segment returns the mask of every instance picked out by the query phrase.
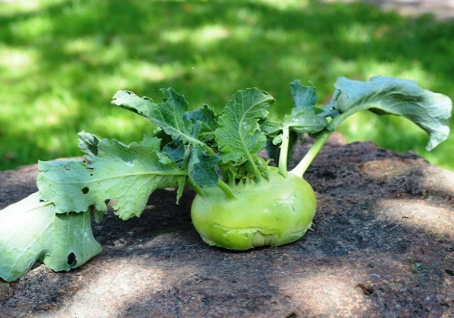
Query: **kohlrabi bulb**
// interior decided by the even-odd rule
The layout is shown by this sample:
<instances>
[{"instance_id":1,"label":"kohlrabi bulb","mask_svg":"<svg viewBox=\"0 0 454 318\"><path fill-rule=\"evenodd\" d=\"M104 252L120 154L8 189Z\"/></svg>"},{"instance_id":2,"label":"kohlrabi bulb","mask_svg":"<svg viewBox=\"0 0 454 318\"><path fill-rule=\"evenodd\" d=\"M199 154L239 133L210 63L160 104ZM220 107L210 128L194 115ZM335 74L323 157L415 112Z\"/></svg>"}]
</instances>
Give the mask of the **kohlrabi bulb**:
<instances>
[{"instance_id":1,"label":"kohlrabi bulb","mask_svg":"<svg viewBox=\"0 0 454 318\"><path fill-rule=\"evenodd\" d=\"M274 169L271 169L269 181L264 179L258 184L238 185L233 189L237 199L229 199L218 187L204 188L205 196L197 195L193 201L191 215L194 226L205 242L210 245L233 250L244 250L261 246L276 246L291 243L302 237L311 226L316 209L316 196L311 186L302 178L290 173L285 178Z\"/></svg>"}]
</instances>

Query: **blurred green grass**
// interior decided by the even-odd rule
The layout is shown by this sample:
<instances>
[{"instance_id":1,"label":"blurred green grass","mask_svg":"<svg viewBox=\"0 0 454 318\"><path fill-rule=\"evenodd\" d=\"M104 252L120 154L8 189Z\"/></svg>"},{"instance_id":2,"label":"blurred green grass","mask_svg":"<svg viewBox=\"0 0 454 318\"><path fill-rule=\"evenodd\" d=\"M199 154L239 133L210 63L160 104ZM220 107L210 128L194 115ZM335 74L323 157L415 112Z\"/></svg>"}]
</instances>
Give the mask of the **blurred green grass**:
<instances>
[{"instance_id":1,"label":"blurred green grass","mask_svg":"<svg viewBox=\"0 0 454 318\"><path fill-rule=\"evenodd\" d=\"M323 4L313 0L198 1L94 0L19 0L0 3L0 170L44 160L79 155L77 133L83 129L101 137L114 138L127 142L140 139L142 135L154 129L145 119L110 105L111 98L118 89L127 89L160 100L159 88L170 87L185 95L192 108L206 103L219 111L237 89L257 87L271 93L278 101L272 117L286 112L293 106L288 83L295 79L301 79L302 83L313 82L317 88L321 103L329 101L336 78L340 76L363 80L375 75L384 75L416 80L422 87L454 97L454 23L436 23L430 16L409 19L359 3L341 4L337 3ZM436 164L454 171L452 132L447 141L428 154L424 148L428 139L417 127L401 118L381 117L363 113L350 118L340 129L349 141L372 140L380 146L402 152L412 150Z\"/></svg>"}]
</instances>

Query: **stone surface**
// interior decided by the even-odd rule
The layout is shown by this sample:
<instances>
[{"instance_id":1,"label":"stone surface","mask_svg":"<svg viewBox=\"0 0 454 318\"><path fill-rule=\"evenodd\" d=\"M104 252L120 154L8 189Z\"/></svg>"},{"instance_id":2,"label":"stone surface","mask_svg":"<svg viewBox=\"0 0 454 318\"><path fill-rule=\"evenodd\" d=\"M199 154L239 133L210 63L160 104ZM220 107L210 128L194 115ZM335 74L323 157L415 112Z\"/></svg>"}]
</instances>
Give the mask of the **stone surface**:
<instances>
[{"instance_id":1,"label":"stone surface","mask_svg":"<svg viewBox=\"0 0 454 318\"><path fill-rule=\"evenodd\" d=\"M209 247L203 243L192 226L189 212L193 193L187 190L179 205L175 205L175 191L162 190L153 195L143 216L125 222L109 214L100 225L94 225L94 235L104 247L103 252L80 268L70 272L56 273L40 264L15 283L0 282L0 317L382 317L454 317L454 173L433 166L414 154L400 154L378 148L370 142L347 144L336 134L317 158L305 176L317 192L318 206L314 229L296 243L276 248L262 248L240 253ZM0 209L35 191L36 165L0 173ZM301 157L308 146L298 148L297 157Z\"/></svg>"}]
</instances>

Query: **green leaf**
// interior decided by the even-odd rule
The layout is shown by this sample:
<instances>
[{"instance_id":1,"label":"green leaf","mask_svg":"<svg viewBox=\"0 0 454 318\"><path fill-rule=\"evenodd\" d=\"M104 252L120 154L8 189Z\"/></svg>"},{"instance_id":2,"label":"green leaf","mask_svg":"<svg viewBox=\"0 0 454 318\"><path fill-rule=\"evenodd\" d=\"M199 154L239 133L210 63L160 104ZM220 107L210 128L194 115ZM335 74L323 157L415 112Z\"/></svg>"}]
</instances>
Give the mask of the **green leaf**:
<instances>
[{"instance_id":1,"label":"green leaf","mask_svg":"<svg viewBox=\"0 0 454 318\"><path fill-rule=\"evenodd\" d=\"M93 236L91 225L91 213L78 213L56 214L54 204L40 202L40 197L37 192L28 197L0 211L0 277L7 282L16 280L28 271L37 261L41 261L48 267L55 271L66 271L80 266L103 250Z\"/></svg>"},{"instance_id":2,"label":"green leaf","mask_svg":"<svg viewBox=\"0 0 454 318\"><path fill-rule=\"evenodd\" d=\"M296 80L292 82L291 81L290 85L293 98L295 102L295 108L303 109L308 108L314 106L317 101L318 97L316 90L314 86L302 86L299 80Z\"/></svg>"},{"instance_id":3,"label":"green leaf","mask_svg":"<svg viewBox=\"0 0 454 318\"><path fill-rule=\"evenodd\" d=\"M329 129L333 130L344 120L349 116L359 111L367 109L382 115L385 114L390 114L402 116L410 120L429 134L429 142L426 149L431 150L440 143L447 139L449 132L449 127L445 121L451 116L452 102L447 96L429 91L421 88L414 81L399 79L388 77L372 77L369 82L363 82L351 80L341 76L335 83L335 92L333 98L335 102L335 107L342 113L330 123Z\"/></svg>"},{"instance_id":4,"label":"green leaf","mask_svg":"<svg viewBox=\"0 0 454 318\"><path fill-rule=\"evenodd\" d=\"M260 129L263 133L264 132L268 139L272 139L282 132L282 123L280 122L275 122L268 120L266 120L261 123L260 124Z\"/></svg>"},{"instance_id":5,"label":"green leaf","mask_svg":"<svg viewBox=\"0 0 454 318\"><path fill-rule=\"evenodd\" d=\"M278 162L281 154L281 147L287 148L287 153L286 160L288 164L292 159L298 138L298 136L304 133L314 134L323 130L329 124L325 118L317 115L323 112L320 108L311 106L312 107L300 108L294 108L291 115L286 115L283 123L276 123L266 122L260 126L267 134L268 141L266 145L266 150L270 158L277 162ZM288 138L287 142L283 142L283 134L284 130L288 134Z\"/></svg>"},{"instance_id":6,"label":"green leaf","mask_svg":"<svg viewBox=\"0 0 454 318\"><path fill-rule=\"evenodd\" d=\"M202 185L213 186L217 184L219 177L216 171L216 167L219 161L219 157L211 155L204 154L201 150L197 149L192 149L191 154L188 170L189 170L189 175L197 185Z\"/></svg>"},{"instance_id":7,"label":"green leaf","mask_svg":"<svg viewBox=\"0 0 454 318\"><path fill-rule=\"evenodd\" d=\"M326 119L317 115L318 111L316 107L309 107L311 108L300 109L294 108L290 116L286 115L284 120L283 127L288 127L291 131L295 131L299 134L306 133L314 133L318 132L322 130L326 127L328 123Z\"/></svg>"},{"instance_id":8,"label":"green leaf","mask_svg":"<svg viewBox=\"0 0 454 318\"><path fill-rule=\"evenodd\" d=\"M144 209L151 193L158 188L175 187L183 187L188 172L180 168L174 163L168 163L161 158L165 155L160 152L160 139L153 137L146 137L140 144L134 143L126 145L115 140L102 139L98 145L97 155L89 164L82 161L61 161L39 162L39 173L37 183L42 199L56 204L56 213L64 213L69 211L80 212L86 212L91 205L98 211L107 211L106 203L110 200L109 204L120 218L125 219L140 215Z\"/></svg>"},{"instance_id":9,"label":"green leaf","mask_svg":"<svg viewBox=\"0 0 454 318\"><path fill-rule=\"evenodd\" d=\"M154 103L150 98L146 97L141 98L129 91L119 91L113 96L112 104L122 107L135 112L147 118L164 131L167 135L171 136L173 140L182 139L187 143L201 147L206 149L206 145L195 137L198 133L199 126L194 124L192 121L186 118L186 113L188 110L188 105L183 96L179 94L171 88L160 90L165 96L162 103L158 104Z\"/></svg>"},{"instance_id":10,"label":"green leaf","mask_svg":"<svg viewBox=\"0 0 454 318\"><path fill-rule=\"evenodd\" d=\"M99 138L94 135L83 131L78 134L79 138L79 147L85 154L86 159L90 161L95 157L97 156L99 140Z\"/></svg>"},{"instance_id":11,"label":"green leaf","mask_svg":"<svg viewBox=\"0 0 454 318\"><path fill-rule=\"evenodd\" d=\"M260 131L259 120L265 119L268 113L267 108L274 103L274 99L267 93L256 88L238 91L228 103L218 120L218 127L215 133L218 145L223 156L222 160L226 162L230 161L237 165L239 165L247 161L254 165L254 161L253 156L263 149L266 143L266 138L264 133Z\"/></svg>"},{"instance_id":12,"label":"green leaf","mask_svg":"<svg viewBox=\"0 0 454 318\"><path fill-rule=\"evenodd\" d=\"M170 143L166 145L162 151L163 151L163 153L167 155L170 160L178 164L181 164L186 158L186 148L184 144L179 140Z\"/></svg>"},{"instance_id":13,"label":"green leaf","mask_svg":"<svg viewBox=\"0 0 454 318\"><path fill-rule=\"evenodd\" d=\"M210 143L214 138L214 134L217 127L217 121L216 116L213 109L206 105L204 105L199 109L195 110L185 113L185 118L191 120L194 124L200 121L201 125L198 137L200 140L206 143Z\"/></svg>"},{"instance_id":14,"label":"green leaf","mask_svg":"<svg viewBox=\"0 0 454 318\"><path fill-rule=\"evenodd\" d=\"M112 104L122 107L150 119L149 114L151 110L155 105L151 98L145 97L140 98L132 92L124 90L119 90L114 96L112 100Z\"/></svg>"}]
</instances>

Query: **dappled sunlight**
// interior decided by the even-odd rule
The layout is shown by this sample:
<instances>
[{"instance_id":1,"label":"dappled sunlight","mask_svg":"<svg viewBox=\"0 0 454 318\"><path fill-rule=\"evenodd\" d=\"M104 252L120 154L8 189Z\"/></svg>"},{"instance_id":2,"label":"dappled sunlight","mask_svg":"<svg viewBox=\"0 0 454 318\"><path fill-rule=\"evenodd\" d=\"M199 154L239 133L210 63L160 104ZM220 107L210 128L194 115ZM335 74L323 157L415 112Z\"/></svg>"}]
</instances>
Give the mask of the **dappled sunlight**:
<instances>
[{"instance_id":1,"label":"dappled sunlight","mask_svg":"<svg viewBox=\"0 0 454 318\"><path fill-rule=\"evenodd\" d=\"M0 16L7 17L12 16L18 14L30 13L37 12L44 9L49 6L64 2L66 0L2 0L0 3L0 8L3 8L3 10L0 10Z\"/></svg>"},{"instance_id":2,"label":"dappled sunlight","mask_svg":"<svg viewBox=\"0 0 454 318\"><path fill-rule=\"evenodd\" d=\"M171 79L182 75L183 71L183 68L179 62L162 64L151 63L147 61L127 61L129 62L122 63L120 69L120 73L122 73L124 77L136 77L142 80L149 82L158 82Z\"/></svg>"},{"instance_id":3,"label":"dappled sunlight","mask_svg":"<svg viewBox=\"0 0 454 318\"><path fill-rule=\"evenodd\" d=\"M451 207L441 207L435 202L431 203L431 199L425 200L415 200L411 202L394 199L385 199L379 201L374 208L374 213L377 217L377 220L392 224L395 227L405 227L417 232L424 232L435 236L434 239L454 239L454 218Z\"/></svg>"},{"instance_id":4,"label":"dappled sunlight","mask_svg":"<svg viewBox=\"0 0 454 318\"><path fill-rule=\"evenodd\" d=\"M37 60L38 62L38 56L36 51L32 48L17 48L10 46L0 45L0 79L7 80L12 80L20 79L28 75L34 71L38 70Z\"/></svg>"},{"instance_id":5,"label":"dappled sunlight","mask_svg":"<svg viewBox=\"0 0 454 318\"><path fill-rule=\"evenodd\" d=\"M356 114L347 119L340 127L338 130L347 136L356 135L356 140L366 141L369 140L377 140L382 141L381 138L388 138L388 136L383 134L383 131L377 129L384 117L370 112L365 112ZM397 116L389 115L387 119L388 121L388 125L387 129L394 132L393 137L396 141L400 139L403 147L409 138L414 143L424 140L428 143L428 138L425 132L415 124L406 119ZM424 148L425 144L422 143L422 147L418 149L413 148L413 151L425 152ZM347 138L348 143L354 141Z\"/></svg>"},{"instance_id":6,"label":"dappled sunlight","mask_svg":"<svg viewBox=\"0 0 454 318\"><path fill-rule=\"evenodd\" d=\"M435 79L436 75L426 71L421 66L421 64L415 61L410 63L411 67L404 67L401 63L395 62L394 63L374 60L359 60L358 63L362 69L366 77L369 78L376 75L389 76L416 81L420 87L432 87Z\"/></svg>"},{"instance_id":7,"label":"dappled sunlight","mask_svg":"<svg viewBox=\"0 0 454 318\"><path fill-rule=\"evenodd\" d=\"M35 111L37 116L34 117L32 122L33 124L32 128L42 128L55 126L59 126L67 120L71 118L77 118L79 111L79 105L77 99L68 91L55 89L58 91L48 92L44 93L35 100Z\"/></svg>"},{"instance_id":8,"label":"dappled sunlight","mask_svg":"<svg viewBox=\"0 0 454 318\"><path fill-rule=\"evenodd\" d=\"M249 27L251 26L244 25L240 25L235 27L233 31L234 33L234 39L239 42L247 43L258 36L262 34L260 29L254 28Z\"/></svg>"},{"instance_id":9,"label":"dappled sunlight","mask_svg":"<svg viewBox=\"0 0 454 318\"><path fill-rule=\"evenodd\" d=\"M89 63L93 66L100 66L112 63L115 64L119 61L127 59L129 52L127 46L119 41L112 41L107 49L102 38L98 36L93 36L91 37L86 37L77 39L73 41L69 41L65 42L62 48L67 53L73 55L78 55L77 61Z\"/></svg>"},{"instance_id":10,"label":"dappled sunlight","mask_svg":"<svg viewBox=\"0 0 454 318\"><path fill-rule=\"evenodd\" d=\"M120 117L115 114L113 115L109 115L102 117L95 118L93 122L98 128L99 131L109 131L113 129L115 130L115 136L120 136L128 133L131 128L137 129L144 133L146 132L146 127L154 128L155 126L150 122L147 119L136 116L134 116L135 122L131 121L130 116L124 116ZM118 109L118 112L124 113L128 111L122 109ZM153 130L155 129L150 129L150 134ZM123 143L127 140L122 139ZM136 142L140 142L140 140L136 140ZM98 137L104 137L103 135ZM77 136L74 137L77 138Z\"/></svg>"},{"instance_id":11,"label":"dappled sunlight","mask_svg":"<svg viewBox=\"0 0 454 318\"><path fill-rule=\"evenodd\" d=\"M173 44L177 44L188 41L200 48L215 45L217 42L229 37L230 33L228 29L224 26L220 25L205 25L196 30L184 29L176 29L168 31L164 30L161 34L161 38L162 40Z\"/></svg>"},{"instance_id":12,"label":"dappled sunlight","mask_svg":"<svg viewBox=\"0 0 454 318\"><path fill-rule=\"evenodd\" d=\"M373 32L371 32L371 28L365 28L364 24L356 23L351 25L345 26L339 26L339 36L343 38L346 43L362 44L366 44L374 40L373 36Z\"/></svg>"},{"instance_id":13,"label":"dappled sunlight","mask_svg":"<svg viewBox=\"0 0 454 318\"><path fill-rule=\"evenodd\" d=\"M300 56L294 56L290 55L281 58L276 61L277 65L278 65L283 69L293 69L295 72L303 74L310 74L313 69L314 65L310 63L308 57L307 59L304 55ZM314 80L310 75L306 78L300 78L302 85L308 85L308 82Z\"/></svg>"},{"instance_id":14,"label":"dappled sunlight","mask_svg":"<svg viewBox=\"0 0 454 318\"><path fill-rule=\"evenodd\" d=\"M126 60L113 70L113 72L97 83L97 88L103 95L112 96L117 91L121 89L131 90L135 87L141 86L145 83L159 83L163 81L169 81L182 75L186 70L177 62L159 64L141 60ZM158 90L151 92L147 89L146 91L136 93L143 95L153 93L159 94ZM110 100L106 100L104 105L109 105Z\"/></svg>"},{"instance_id":15,"label":"dappled sunlight","mask_svg":"<svg viewBox=\"0 0 454 318\"><path fill-rule=\"evenodd\" d=\"M134 90L138 95L159 96L159 88L172 87L186 96L191 108L206 103L219 110L237 90L255 86L272 94L285 112L293 103L288 84L295 79L313 82L320 97L319 104L328 100L333 91L332 83L340 76L363 80L375 75L385 75L416 80L423 87L450 95L452 77L448 56L452 55L448 39L450 33L426 20L420 24L358 4L330 5L308 0L269 1L265 0L220 3L208 1L200 2L154 1L147 3L136 1L126 4L122 1L17 0L1 2L0 25L0 69L2 112L0 116L2 153L22 153L14 139L38 128L44 139L49 138L58 127L61 135L74 136L81 129L120 138L114 128L106 124L100 130L96 118L111 116L124 117L123 113L110 111L110 98L119 89ZM411 128L381 118L368 123L358 117L341 128L349 141L377 138L379 144L396 149L412 149L436 163L451 165L447 154L453 151L454 144L440 146L441 152L428 154L424 151L424 139L417 134L415 146L405 140L414 136ZM127 139L143 135L135 125L128 125L122 131ZM37 158L17 156L17 161L12 161L2 168L34 162ZM32 148L28 152L48 156L33 143L20 146ZM76 156L80 152L75 146L59 156ZM399 128L405 135L397 140L392 132ZM273 118L281 115L278 106L270 110ZM27 124L9 125L19 118ZM435 54L440 54L440 58L431 58Z\"/></svg>"},{"instance_id":16,"label":"dappled sunlight","mask_svg":"<svg viewBox=\"0 0 454 318\"><path fill-rule=\"evenodd\" d=\"M50 18L52 18L47 14L42 14L42 15L31 17L27 19L21 20L11 25L10 29L12 34L16 40L28 40L31 38L38 38L41 40L46 38L52 33L54 25L52 23Z\"/></svg>"},{"instance_id":17,"label":"dappled sunlight","mask_svg":"<svg viewBox=\"0 0 454 318\"><path fill-rule=\"evenodd\" d=\"M282 283L279 287L281 293L285 294L289 291L299 296L292 300L300 304L306 311L307 316L324 316L328 312L338 312L339 316L346 317L359 312L368 313L373 309L373 305L370 299L364 295L361 289L354 287L358 284L369 281L366 268L357 270L355 275L351 277L352 265L344 265L341 259L336 266L331 265L325 266L317 264L317 273L311 272L308 276L301 273L293 273L292 278Z\"/></svg>"},{"instance_id":18,"label":"dappled sunlight","mask_svg":"<svg viewBox=\"0 0 454 318\"><path fill-rule=\"evenodd\" d=\"M142 262L128 258L120 258L105 260L102 265L102 270L99 270L99 276L92 280L87 282L83 286L78 292L83 302L78 301L78 294L74 296L70 310L88 317L93 314L93 308L103 308L103 314L114 317L118 315L123 309L123 304L140 299L146 300L148 296L163 290L167 287L164 279L163 269L150 266L143 261ZM112 272L108 275L102 275L102 272ZM89 298L83 296L85 294L94 296ZM143 291L149 291L149 295L143 293ZM130 266L131 262L137 266ZM103 303L107 304L105 306L99 305ZM140 258L138 255L133 258Z\"/></svg>"},{"instance_id":19,"label":"dappled sunlight","mask_svg":"<svg viewBox=\"0 0 454 318\"><path fill-rule=\"evenodd\" d=\"M309 0L286 0L282 1L282 0L278 1L272 0L259 0L256 2L259 2L267 5L271 7L276 8L280 10L299 9L300 9L308 5Z\"/></svg>"}]
</instances>

